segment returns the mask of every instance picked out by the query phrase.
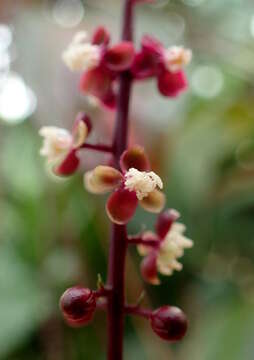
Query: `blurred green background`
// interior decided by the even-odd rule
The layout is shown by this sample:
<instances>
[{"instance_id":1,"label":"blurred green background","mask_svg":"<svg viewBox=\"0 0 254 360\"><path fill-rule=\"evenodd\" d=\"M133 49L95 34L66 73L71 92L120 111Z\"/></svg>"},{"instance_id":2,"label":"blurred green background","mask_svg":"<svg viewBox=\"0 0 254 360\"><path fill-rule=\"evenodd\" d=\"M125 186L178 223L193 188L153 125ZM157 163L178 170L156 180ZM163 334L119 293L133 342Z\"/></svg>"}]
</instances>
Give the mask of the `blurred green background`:
<instances>
[{"instance_id":1,"label":"blurred green background","mask_svg":"<svg viewBox=\"0 0 254 360\"><path fill-rule=\"evenodd\" d=\"M184 270L170 278L163 278L161 287L145 286L139 274L140 259L135 249L131 249L127 263L127 296L129 301L135 301L144 286L146 293L144 305L154 307L167 303L182 307L190 319L189 335L179 344L170 346L154 336L147 322L141 319L126 319L125 359L164 360L254 360L254 87L254 4L252 0L157 0L154 5L140 6L137 12L136 39L146 33L155 34L165 45L182 44L193 49L194 59L188 70L190 86L188 93L176 100L164 99L157 93L154 81L135 85L131 110L132 141L145 145L152 160L153 166L164 178L168 206L178 209L182 215L182 221L187 224L187 234L196 244L183 258ZM76 113L82 109L92 116L95 130L90 142L103 140L109 143L115 115L104 109L97 108L78 93L78 77L68 71L61 61L61 54L77 30L93 30L99 23L108 26L116 41L121 23L121 0L89 0L21 1L0 0L0 276L0 360L54 360L105 359L106 339L106 327L105 314L99 312L91 325L83 329L70 329L63 322L58 306L58 298L67 287L80 283L94 288L98 272L106 279L109 224L104 211L104 199L87 194L83 188L81 173L106 159L84 152L81 171L71 179L59 180L49 175L39 154L41 143L37 130L43 125L54 125L70 128ZM134 234L144 225L151 229L156 218L140 210L129 226L129 231Z\"/></svg>"}]
</instances>

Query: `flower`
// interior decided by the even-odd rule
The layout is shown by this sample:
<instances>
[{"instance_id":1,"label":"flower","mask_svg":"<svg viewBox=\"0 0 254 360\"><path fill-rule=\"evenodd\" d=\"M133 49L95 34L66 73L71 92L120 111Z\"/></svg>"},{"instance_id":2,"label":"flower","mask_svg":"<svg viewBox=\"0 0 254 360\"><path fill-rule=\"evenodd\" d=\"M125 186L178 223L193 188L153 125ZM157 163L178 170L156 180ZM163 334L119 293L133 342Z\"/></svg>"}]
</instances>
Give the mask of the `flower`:
<instances>
[{"instance_id":1,"label":"flower","mask_svg":"<svg viewBox=\"0 0 254 360\"><path fill-rule=\"evenodd\" d=\"M61 297L59 302L60 308L67 323L71 326L75 327L79 327L88 324L92 320L96 307L96 298L94 292L90 289L79 286L75 286L66 290Z\"/></svg>"},{"instance_id":2,"label":"flower","mask_svg":"<svg viewBox=\"0 0 254 360\"><path fill-rule=\"evenodd\" d=\"M128 70L134 61L135 51L133 43L128 41L123 41L113 46L109 46L110 40L110 36L107 30L103 27L98 27L93 34L91 38L91 42L89 42L86 32L80 32L75 35L71 43L63 54L63 60L68 67L73 71L82 71L82 75L80 81L80 90L84 95L98 99L99 99L102 104L111 109L114 109L116 105L116 97L114 88L116 78L120 72Z\"/></svg>"},{"instance_id":3,"label":"flower","mask_svg":"<svg viewBox=\"0 0 254 360\"><path fill-rule=\"evenodd\" d=\"M143 37L141 45L141 51L136 54L131 70L134 78L138 80L153 77L157 77L157 85L161 94L167 97L174 97L178 95L187 88L188 83L184 72L182 68L190 62L192 55L191 51L182 47L177 47L175 46L165 49L160 42L152 37L146 35Z\"/></svg>"},{"instance_id":4,"label":"flower","mask_svg":"<svg viewBox=\"0 0 254 360\"><path fill-rule=\"evenodd\" d=\"M146 172L142 171L142 172L134 168L130 168L126 174L125 175L125 179L124 184L125 188L129 190L130 191L135 191L137 196L138 200L142 200L158 187L158 188L162 189L163 188L163 184L161 179L158 175L153 172Z\"/></svg>"},{"instance_id":5,"label":"flower","mask_svg":"<svg viewBox=\"0 0 254 360\"><path fill-rule=\"evenodd\" d=\"M181 70L184 66L189 64L191 60L192 56L192 51L188 49L184 49L181 45L181 47L174 46L167 49L166 49L164 57L165 65L168 70L172 72L177 72Z\"/></svg>"},{"instance_id":6,"label":"flower","mask_svg":"<svg viewBox=\"0 0 254 360\"><path fill-rule=\"evenodd\" d=\"M158 218L156 226L156 233L148 231L143 233L141 237L142 241L137 247L140 255L145 257L144 258L141 264L141 272L144 279L149 282L155 285L160 283L157 273L169 276L173 274L174 270L178 271L182 270L182 264L177 260L184 255L184 250L193 247L193 241L185 237L184 234L186 228L183 224L176 222L180 215L176 210L171 209L163 212Z\"/></svg>"},{"instance_id":7,"label":"flower","mask_svg":"<svg viewBox=\"0 0 254 360\"><path fill-rule=\"evenodd\" d=\"M164 340L169 341L178 341L182 339L186 333L188 326L188 322L186 316L180 308L173 306L163 306L158 309L152 312L150 319L150 323L153 330L158 336Z\"/></svg>"},{"instance_id":8,"label":"flower","mask_svg":"<svg viewBox=\"0 0 254 360\"><path fill-rule=\"evenodd\" d=\"M121 167L121 171L109 166L98 166L93 170L86 173L84 177L84 181L86 189L91 192L96 194L100 194L113 191L106 204L106 210L108 215L112 222L119 224L125 224L131 219L134 214L139 203L145 210L156 213L160 212L164 206L165 202L165 195L158 189L162 189L163 185L160 177L153 172L149 171L151 167L142 147L135 146L127 150L122 154L120 162Z\"/></svg>"},{"instance_id":9,"label":"flower","mask_svg":"<svg viewBox=\"0 0 254 360\"><path fill-rule=\"evenodd\" d=\"M91 125L90 120L84 113L80 113L77 117L71 133L68 130L57 127L51 126L45 126L40 129L39 133L44 139L42 147L40 151L41 155L47 158L49 164L53 166L53 171L58 175L69 175L76 171L76 170L79 165L79 159L77 156L77 152L84 143L91 129Z\"/></svg>"},{"instance_id":10,"label":"flower","mask_svg":"<svg viewBox=\"0 0 254 360\"><path fill-rule=\"evenodd\" d=\"M91 44L87 42L87 34L84 32L78 32L74 37L71 43L68 47L64 52L62 56L63 60L68 67L73 71L86 71L97 66L100 61L100 47L97 45Z\"/></svg>"}]
</instances>

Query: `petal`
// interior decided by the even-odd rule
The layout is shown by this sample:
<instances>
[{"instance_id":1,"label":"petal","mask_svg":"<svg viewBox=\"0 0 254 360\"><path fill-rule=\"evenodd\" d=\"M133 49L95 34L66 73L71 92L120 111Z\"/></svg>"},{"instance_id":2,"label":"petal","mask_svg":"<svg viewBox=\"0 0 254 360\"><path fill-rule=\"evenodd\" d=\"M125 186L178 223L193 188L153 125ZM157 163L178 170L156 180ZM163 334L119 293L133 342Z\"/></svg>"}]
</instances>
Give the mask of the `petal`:
<instances>
[{"instance_id":1,"label":"petal","mask_svg":"<svg viewBox=\"0 0 254 360\"><path fill-rule=\"evenodd\" d=\"M113 79L111 75L100 67L96 68L86 72L82 76L80 82L80 90L86 95L91 95L97 98L106 106L111 109L114 109L116 105L116 97L113 88Z\"/></svg>"},{"instance_id":2,"label":"petal","mask_svg":"<svg viewBox=\"0 0 254 360\"><path fill-rule=\"evenodd\" d=\"M61 163L60 165L56 166L53 168L53 172L57 175L62 176L68 176L73 174L77 169L79 165L80 161L76 154L77 153L73 150L69 152L69 153Z\"/></svg>"},{"instance_id":3,"label":"petal","mask_svg":"<svg viewBox=\"0 0 254 360\"><path fill-rule=\"evenodd\" d=\"M140 80L149 78L156 75L158 71L157 68L157 62L152 55L144 51L143 51L135 55L134 61L131 68L131 71L135 79Z\"/></svg>"},{"instance_id":4,"label":"petal","mask_svg":"<svg viewBox=\"0 0 254 360\"><path fill-rule=\"evenodd\" d=\"M114 189L122 182L122 174L116 169L112 167L108 166L98 166L92 171L90 171L85 174L84 179L85 186L87 190L93 193L99 194L101 193L105 193Z\"/></svg>"},{"instance_id":5,"label":"petal","mask_svg":"<svg viewBox=\"0 0 254 360\"><path fill-rule=\"evenodd\" d=\"M113 193L109 198L106 205L106 210L109 217L112 222L120 225L128 223L135 213L138 203L138 201L135 192L131 192L123 188L120 188Z\"/></svg>"},{"instance_id":6,"label":"petal","mask_svg":"<svg viewBox=\"0 0 254 360\"><path fill-rule=\"evenodd\" d=\"M150 169L150 165L148 157L146 155L143 147L137 145L123 152L120 159L120 165L123 172L127 172L130 168L134 168L140 171L149 171Z\"/></svg>"},{"instance_id":7,"label":"petal","mask_svg":"<svg viewBox=\"0 0 254 360\"><path fill-rule=\"evenodd\" d=\"M179 95L182 92L187 89L188 84L187 79L184 72L180 71L175 73L170 72L166 70L163 70L158 77L158 88L161 94L167 97L175 97Z\"/></svg>"},{"instance_id":8,"label":"petal","mask_svg":"<svg viewBox=\"0 0 254 360\"><path fill-rule=\"evenodd\" d=\"M101 98L105 96L108 92L111 87L111 78L109 74L104 71L100 66L96 68L88 71L83 74L80 81L80 88L81 90L84 94L93 95L99 98Z\"/></svg>"},{"instance_id":9,"label":"petal","mask_svg":"<svg viewBox=\"0 0 254 360\"><path fill-rule=\"evenodd\" d=\"M142 39L141 43L142 47L142 50L148 54L149 54L154 57L155 60L159 60L163 58L164 50L164 48L161 42L151 36L147 35L145 35Z\"/></svg>"},{"instance_id":10,"label":"petal","mask_svg":"<svg viewBox=\"0 0 254 360\"><path fill-rule=\"evenodd\" d=\"M73 142L73 147L76 149L83 145L92 128L91 122L89 117L84 113L79 113L75 120L72 132Z\"/></svg>"},{"instance_id":11,"label":"petal","mask_svg":"<svg viewBox=\"0 0 254 360\"><path fill-rule=\"evenodd\" d=\"M145 281L154 285L159 285L160 283L160 281L157 275L157 255L154 251L147 256L145 257L141 263L140 269L141 271L142 276Z\"/></svg>"},{"instance_id":12,"label":"petal","mask_svg":"<svg viewBox=\"0 0 254 360\"><path fill-rule=\"evenodd\" d=\"M105 27L101 26L95 30L95 31L92 37L92 43L96 45L108 45L110 41L110 35L108 31Z\"/></svg>"},{"instance_id":13,"label":"petal","mask_svg":"<svg viewBox=\"0 0 254 360\"><path fill-rule=\"evenodd\" d=\"M108 109L113 110L116 108L116 96L113 90L114 89L110 89L105 95L105 96L101 98L102 103L108 108Z\"/></svg>"},{"instance_id":14,"label":"petal","mask_svg":"<svg viewBox=\"0 0 254 360\"><path fill-rule=\"evenodd\" d=\"M135 51L134 46L132 42L124 41L118 44L107 50L104 56L103 62L105 66L109 69L113 71L123 71L129 69L132 64L134 59Z\"/></svg>"},{"instance_id":15,"label":"petal","mask_svg":"<svg viewBox=\"0 0 254 360\"><path fill-rule=\"evenodd\" d=\"M149 195L145 197L139 202L142 207L146 210L153 213L158 213L162 210L165 205L165 197L164 193L156 189L157 190L152 191Z\"/></svg>"},{"instance_id":16,"label":"petal","mask_svg":"<svg viewBox=\"0 0 254 360\"><path fill-rule=\"evenodd\" d=\"M179 212L173 209L167 209L158 216L157 222L155 226L156 227L156 231L159 237L162 239L165 237L171 228L172 225L180 216Z\"/></svg>"}]
</instances>

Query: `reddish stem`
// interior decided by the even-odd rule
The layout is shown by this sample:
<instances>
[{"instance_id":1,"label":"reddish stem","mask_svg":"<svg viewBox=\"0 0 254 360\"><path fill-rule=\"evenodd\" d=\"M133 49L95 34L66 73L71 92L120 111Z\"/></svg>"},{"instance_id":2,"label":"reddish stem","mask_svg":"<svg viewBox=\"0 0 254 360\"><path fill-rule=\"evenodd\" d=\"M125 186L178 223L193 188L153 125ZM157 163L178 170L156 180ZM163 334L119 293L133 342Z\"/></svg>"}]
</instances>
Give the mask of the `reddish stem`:
<instances>
[{"instance_id":1,"label":"reddish stem","mask_svg":"<svg viewBox=\"0 0 254 360\"><path fill-rule=\"evenodd\" d=\"M125 295L125 261L128 242L127 241L127 230L125 225L120 225L112 224L112 230L109 257L107 284L112 290L108 297L108 349L107 356L108 360L123 360L124 313ZM129 72L124 72L120 78L117 108L117 113L113 144L113 148L115 167L119 169L119 160L122 153L127 148L128 136L128 126L129 104L132 79ZM132 36L133 4L132 0L125 0L123 23L123 27L122 40L132 41Z\"/></svg>"},{"instance_id":2,"label":"reddish stem","mask_svg":"<svg viewBox=\"0 0 254 360\"><path fill-rule=\"evenodd\" d=\"M80 148L83 148L92 150L102 152L112 153L113 151L113 150L112 146L101 144L88 144L87 143L83 144Z\"/></svg>"},{"instance_id":3,"label":"reddish stem","mask_svg":"<svg viewBox=\"0 0 254 360\"><path fill-rule=\"evenodd\" d=\"M125 305L125 313L133 315L135 315L149 319L152 312L153 311L149 309L145 309L136 305Z\"/></svg>"},{"instance_id":4,"label":"reddish stem","mask_svg":"<svg viewBox=\"0 0 254 360\"><path fill-rule=\"evenodd\" d=\"M142 245L149 246L155 248L159 247L160 243L160 241L159 240L149 239L144 240L142 237L143 236L137 235L139 236L129 236L128 239L128 244L133 245Z\"/></svg>"}]
</instances>

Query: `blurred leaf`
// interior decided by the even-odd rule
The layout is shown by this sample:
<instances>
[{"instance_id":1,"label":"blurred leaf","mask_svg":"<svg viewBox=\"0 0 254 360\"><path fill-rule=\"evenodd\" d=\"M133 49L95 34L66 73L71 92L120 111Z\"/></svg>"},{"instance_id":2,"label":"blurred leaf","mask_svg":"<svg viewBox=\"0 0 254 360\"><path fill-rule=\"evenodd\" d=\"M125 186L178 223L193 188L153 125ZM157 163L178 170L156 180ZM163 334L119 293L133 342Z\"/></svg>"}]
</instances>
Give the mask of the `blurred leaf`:
<instances>
[{"instance_id":1,"label":"blurred leaf","mask_svg":"<svg viewBox=\"0 0 254 360\"><path fill-rule=\"evenodd\" d=\"M34 270L30 268L17 256L13 250L2 246L0 253L0 317L1 321L0 334L0 358L2 358L16 346L26 340L42 321L49 315L51 308L48 293L42 288L39 285L38 277L34 274Z\"/></svg>"}]
</instances>

